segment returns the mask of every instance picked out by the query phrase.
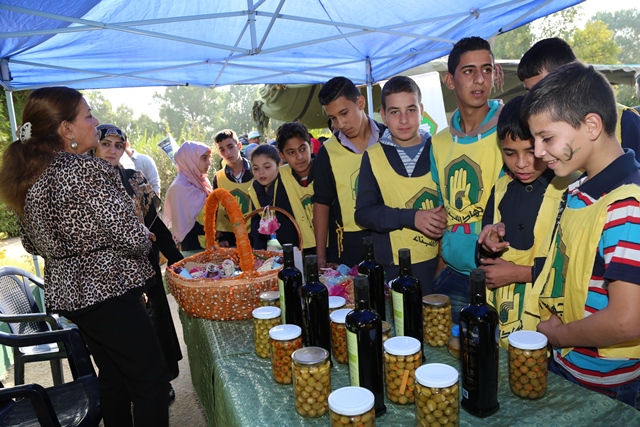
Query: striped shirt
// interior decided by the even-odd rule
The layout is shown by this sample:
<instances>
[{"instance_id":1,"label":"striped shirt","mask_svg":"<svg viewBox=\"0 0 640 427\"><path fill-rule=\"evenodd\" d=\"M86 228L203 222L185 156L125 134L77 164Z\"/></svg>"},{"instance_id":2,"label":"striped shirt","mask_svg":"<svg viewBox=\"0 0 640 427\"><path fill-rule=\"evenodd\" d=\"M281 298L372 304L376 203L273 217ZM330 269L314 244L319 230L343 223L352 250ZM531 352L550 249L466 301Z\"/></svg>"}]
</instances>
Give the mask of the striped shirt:
<instances>
[{"instance_id":1,"label":"striped shirt","mask_svg":"<svg viewBox=\"0 0 640 427\"><path fill-rule=\"evenodd\" d=\"M618 280L640 285L640 204L636 199L616 201L608 207L606 220L598 246L591 277L585 306L584 317L588 316L607 307L609 299L607 286L609 282ZM554 353L555 361L567 370L577 381L585 386L614 387L631 381L640 377L640 359L608 359L600 356L597 348L576 347L563 358L559 350ZM640 175L632 155L625 154L587 182L585 176L569 186L568 208L579 209L593 204L602 196L623 184L640 183Z\"/></svg>"},{"instance_id":2,"label":"striped shirt","mask_svg":"<svg viewBox=\"0 0 640 427\"><path fill-rule=\"evenodd\" d=\"M396 148L399 156L402 161L408 176L411 177L415 168L416 164L422 153L426 145L426 142L430 134L423 129L419 129L418 131L421 138L421 143L411 147L403 147L395 143L389 129L387 129L380 138L379 141L382 144L392 146Z\"/></svg>"}]
</instances>

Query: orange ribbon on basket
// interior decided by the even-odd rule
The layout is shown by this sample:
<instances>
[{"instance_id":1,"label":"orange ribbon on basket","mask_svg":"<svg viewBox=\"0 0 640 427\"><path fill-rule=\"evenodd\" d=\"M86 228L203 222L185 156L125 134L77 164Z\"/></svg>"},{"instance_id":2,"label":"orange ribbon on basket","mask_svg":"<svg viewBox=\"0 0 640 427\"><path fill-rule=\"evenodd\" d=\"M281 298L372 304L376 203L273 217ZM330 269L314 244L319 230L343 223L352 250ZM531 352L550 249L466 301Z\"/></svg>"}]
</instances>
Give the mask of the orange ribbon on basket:
<instances>
[{"instance_id":1,"label":"orange ribbon on basket","mask_svg":"<svg viewBox=\"0 0 640 427\"><path fill-rule=\"evenodd\" d=\"M214 250L218 248L215 225L217 212L219 202L226 209L236 240L236 244L240 267L243 272L255 271L255 261L249 238L245 224L245 219L239 206L235 199L230 192L222 188L217 188L207 196L205 207L205 217L204 226L207 250Z\"/></svg>"}]
</instances>

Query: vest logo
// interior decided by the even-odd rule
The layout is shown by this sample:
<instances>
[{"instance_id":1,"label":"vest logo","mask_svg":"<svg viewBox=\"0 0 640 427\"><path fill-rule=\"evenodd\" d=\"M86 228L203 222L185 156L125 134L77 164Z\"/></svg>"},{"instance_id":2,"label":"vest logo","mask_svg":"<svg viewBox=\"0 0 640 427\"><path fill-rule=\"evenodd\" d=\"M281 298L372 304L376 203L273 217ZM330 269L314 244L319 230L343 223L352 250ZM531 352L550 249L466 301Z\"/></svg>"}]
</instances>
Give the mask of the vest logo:
<instances>
[{"instance_id":1,"label":"vest logo","mask_svg":"<svg viewBox=\"0 0 640 427\"><path fill-rule=\"evenodd\" d=\"M461 212L480 201L483 191L483 186L481 170L480 166L466 155L463 155L450 162L444 171L445 183L444 181L445 192L444 196L448 202L449 208Z\"/></svg>"},{"instance_id":2,"label":"vest logo","mask_svg":"<svg viewBox=\"0 0 640 427\"><path fill-rule=\"evenodd\" d=\"M409 209L424 209L422 210L432 209L438 206L439 202L437 192L434 190L423 187L421 190L405 203L405 207Z\"/></svg>"},{"instance_id":3,"label":"vest logo","mask_svg":"<svg viewBox=\"0 0 640 427\"><path fill-rule=\"evenodd\" d=\"M231 190L230 193L235 199L240 208L240 209L244 216L250 212L250 199L249 195L236 188Z\"/></svg>"},{"instance_id":4,"label":"vest logo","mask_svg":"<svg viewBox=\"0 0 640 427\"><path fill-rule=\"evenodd\" d=\"M355 201L357 196L358 190L359 171L359 167L350 177L351 193L353 200Z\"/></svg>"},{"instance_id":5,"label":"vest logo","mask_svg":"<svg viewBox=\"0 0 640 427\"><path fill-rule=\"evenodd\" d=\"M300 200L303 210L305 213L308 219L312 224L313 221L313 205L312 196L309 194L305 194Z\"/></svg>"}]
</instances>

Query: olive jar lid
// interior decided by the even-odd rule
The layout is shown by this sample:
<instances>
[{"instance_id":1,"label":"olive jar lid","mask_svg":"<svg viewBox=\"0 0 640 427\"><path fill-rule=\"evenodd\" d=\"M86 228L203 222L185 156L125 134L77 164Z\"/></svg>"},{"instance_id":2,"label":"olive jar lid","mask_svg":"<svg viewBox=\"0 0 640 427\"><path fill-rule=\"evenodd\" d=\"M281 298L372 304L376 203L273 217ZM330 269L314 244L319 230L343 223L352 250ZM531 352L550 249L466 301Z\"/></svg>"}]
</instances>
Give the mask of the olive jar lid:
<instances>
[{"instance_id":1,"label":"olive jar lid","mask_svg":"<svg viewBox=\"0 0 640 427\"><path fill-rule=\"evenodd\" d=\"M347 314L354 310L352 309L347 308L345 309L339 309L334 311L330 313L330 320L335 323L345 323Z\"/></svg>"},{"instance_id":2,"label":"olive jar lid","mask_svg":"<svg viewBox=\"0 0 640 427\"><path fill-rule=\"evenodd\" d=\"M305 347L294 351L291 357L294 362L298 364L305 365L314 365L325 361L329 357L329 353L325 348L312 346L310 347Z\"/></svg>"},{"instance_id":3,"label":"olive jar lid","mask_svg":"<svg viewBox=\"0 0 640 427\"><path fill-rule=\"evenodd\" d=\"M450 299L447 295L441 294L431 294L423 297L422 300L423 305L436 306L443 306L450 303Z\"/></svg>"},{"instance_id":4,"label":"olive jar lid","mask_svg":"<svg viewBox=\"0 0 640 427\"><path fill-rule=\"evenodd\" d=\"M459 374L456 369L446 364L438 363L433 363L429 364L423 365L416 369L416 379L422 386L436 388L440 388L449 387L455 384L458 380Z\"/></svg>"},{"instance_id":5,"label":"olive jar lid","mask_svg":"<svg viewBox=\"0 0 640 427\"><path fill-rule=\"evenodd\" d=\"M383 346L385 351L390 354L397 356L405 356L412 355L418 352L422 348L422 344L416 338L405 336L397 336L388 339L384 342Z\"/></svg>"},{"instance_id":6,"label":"olive jar lid","mask_svg":"<svg viewBox=\"0 0 640 427\"><path fill-rule=\"evenodd\" d=\"M338 308L343 306L346 304L346 300L344 297L336 296L331 296L328 298L329 302L329 308L332 309Z\"/></svg>"},{"instance_id":7,"label":"olive jar lid","mask_svg":"<svg viewBox=\"0 0 640 427\"><path fill-rule=\"evenodd\" d=\"M265 291L260 294L259 297L261 300L272 301L278 300L280 297L279 291Z\"/></svg>"},{"instance_id":8,"label":"olive jar lid","mask_svg":"<svg viewBox=\"0 0 640 427\"><path fill-rule=\"evenodd\" d=\"M328 400L329 408L334 412L341 415L350 416L365 414L373 408L375 401L374 394L369 390L362 387L346 386L334 391L329 395Z\"/></svg>"},{"instance_id":9,"label":"olive jar lid","mask_svg":"<svg viewBox=\"0 0 640 427\"><path fill-rule=\"evenodd\" d=\"M508 339L509 344L514 347L524 350L536 350L541 349L547 346L548 341L547 337L543 334L535 331L529 331L521 330L509 334Z\"/></svg>"},{"instance_id":10,"label":"olive jar lid","mask_svg":"<svg viewBox=\"0 0 640 427\"><path fill-rule=\"evenodd\" d=\"M279 307L271 306L261 307L257 308L252 311L252 316L257 319L272 319L281 316L281 310Z\"/></svg>"},{"instance_id":11,"label":"olive jar lid","mask_svg":"<svg viewBox=\"0 0 640 427\"><path fill-rule=\"evenodd\" d=\"M297 338L301 336L302 330L298 325L290 324L281 325L275 326L269 330L269 335L271 339L282 341L289 340Z\"/></svg>"}]
</instances>

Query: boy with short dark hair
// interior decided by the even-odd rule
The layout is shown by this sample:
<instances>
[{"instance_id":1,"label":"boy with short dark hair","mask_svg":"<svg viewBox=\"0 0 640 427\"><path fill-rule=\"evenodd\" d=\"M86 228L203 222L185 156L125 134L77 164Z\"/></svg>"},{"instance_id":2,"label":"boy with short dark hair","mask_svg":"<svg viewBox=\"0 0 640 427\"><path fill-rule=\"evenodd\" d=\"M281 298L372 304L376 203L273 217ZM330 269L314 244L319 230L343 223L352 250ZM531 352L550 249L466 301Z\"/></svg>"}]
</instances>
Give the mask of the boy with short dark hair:
<instances>
[{"instance_id":1,"label":"boy with short dark hair","mask_svg":"<svg viewBox=\"0 0 640 427\"><path fill-rule=\"evenodd\" d=\"M314 161L311 156L310 135L305 125L299 122L290 122L282 125L278 128L276 138L279 154L285 164L280 167L280 179L283 185L290 207L302 234L304 247L304 255L315 254L316 250L315 238L313 226L313 204L312 199L314 192Z\"/></svg>"},{"instance_id":2,"label":"boy with short dark hair","mask_svg":"<svg viewBox=\"0 0 640 427\"><path fill-rule=\"evenodd\" d=\"M518 78L522 81L525 89L529 90L552 71L577 59L571 47L566 41L555 37L542 40L533 45L523 56L519 63L517 71ZM634 151L636 158L640 163L640 115L635 109L616 103L618 118L616 128L616 136L623 148L628 148Z\"/></svg>"},{"instance_id":3,"label":"boy with short dark hair","mask_svg":"<svg viewBox=\"0 0 640 427\"><path fill-rule=\"evenodd\" d=\"M438 242L446 227L446 216L443 208L438 202L436 186L431 178L429 155L432 135L420 129L423 110L420 88L410 77L396 76L385 83L381 94L382 106L380 113L387 128L378 143L369 148L363 156L360 171L355 217L359 224L372 231L376 258L384 267L387 281L396 278L399 272L398 249L405 248L411 249L412 273L422 282L423 296L432 293L432 281L438 265Z\"/></svg>"},{"instance_id":4,"label":"boy with short dark hair","mask_svg":"<svg viewBox=\"0 0 640 427\"><path fill-rule=\"evenodd\" d=\"M250 165L248 160L241 155L242 145L238 138L236 132L230 129L225 129L217 133L214 137L214 142L218 152L224 162L223 168L217 171L212 180L212 186L214 189L219 187L228 190L235 198L239 205L244 216L251 212L251 201L249 195L249 191L253 181L253 176ZM220 246L235 246L235 237L233 233L233 229L225 209L221 204L218 209L216 220L216 231L218 242Z\"/></svg>"},{"instance_id":5,"label":"boy with short dark hair","mask_svg":"<svg viewBox=\"0 0 640 427\"><path fill-rule=\"evenodd\" d=\"M582 177L568 187L566 207L558 217L552 246L543 270L535 285L540 294L540 300L555 313L537 326L554 348L549 369L572 381L640 409L640 298L640 172L632 153L623 150L615 136L617 115L614 93L606 78L592 67L574 61L552 72L532 88L522 104L522 116L527 122L535 141L535 154L546 162L557 176L566 176L581 169L585 171Z\"/></svg>"},{"instance_id":6,"label":"boy with short dark hair","mask_svg":"<svg viewBox=\"0 0 640 427\"><path fill-rule=\"evenodd\" d=\"M474 254L483 215L490 191L496 181L503 173L503 163L496 133L496 126L502 105L501 100L488 100L494 81L494 60L489 43L480 37L469 37L461 40L455 44L449 56L445 85L455 93L458 108L452 116L448 128L438 133L433 139L431 154L431 175L437 186L440 203L444 205L447 215L448 224L441 243L442 258L446 266L436 277L433 284L434 291L450 296L452 306L453 321L457 323L460 309L469 304L469 274L476 266Z\"/></svg>"},{"instance_id":7,"label":"boy with short dark hair","mask_svg":"<svg viewBox=\"0 0 640 427\"><path fill-rule=\"evenodd\" d=\"M508 335L519 330L534 330L539 320L539 312L529 313L524 310L525 301L532 298L537 300L537 296L533 295L533 282L542 268L549 246L552 227L563 193L569 183L576 179L575 174L568 177L556 177L543 161L535 157L533 139L527 126L520 121L520 109L524 96L520 96L511 100L503 107L498 122L497 132L504 162L510 173L499 178L492 190L482 222L483 229L478 238L479 246L479 267L486 271L487 299L499 313L500 345L508 349Z\"/></svg>"},{"instance_id":8,"label":"boy with short dark hair","mask_svg":"<svg viewBox=\"0 0 640 427\"><path fill-rule=\"evenodd\" d=\"M320 149L315 161L314 208L313 220L319 268L325 267L327 263L343 263L351 268L363 260L363 237L368 236L369 232L356 223L354 216L359 169L362 155L367 148L375 143L386 128L365 115L365 99L353 82L344 77L334 77L323 86L318 95L318 99L333 126L333 135Z\"/></svg>"}]
</instances>

